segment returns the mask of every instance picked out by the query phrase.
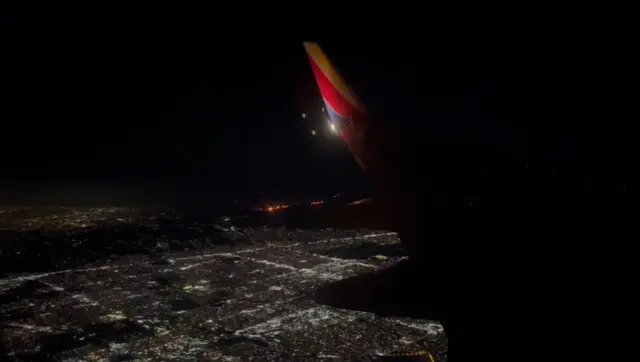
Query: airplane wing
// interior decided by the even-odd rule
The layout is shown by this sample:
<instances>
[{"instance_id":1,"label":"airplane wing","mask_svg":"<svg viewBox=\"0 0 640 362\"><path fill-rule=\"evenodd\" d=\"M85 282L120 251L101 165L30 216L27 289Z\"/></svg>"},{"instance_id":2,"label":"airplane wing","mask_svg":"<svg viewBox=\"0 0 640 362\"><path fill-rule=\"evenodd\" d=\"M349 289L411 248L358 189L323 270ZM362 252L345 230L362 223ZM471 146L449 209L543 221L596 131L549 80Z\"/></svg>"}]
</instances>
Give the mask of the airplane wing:
<instances>
[{"instance_id":1,"label":"airplane wing","mask_svg":"<svg viewBox=\"0 0 640 362\"><path fill-rule=\"evenodd\" d=\"M375 198L363 200L338 208L334 208L326 212L319 224L325 227L354 229L361 228L388 230L392 230L391 223L386 211L384 199L378 191L386 189L384 174L388 174L387 162L381 162L389 156L381 154L383 147L382 143L388 141L378 124L373 123L364 106L348 86L343 78L318 44L311 42L304 42L308 58L331 122L333 126L344 141L359 165L373 180Z\"/></svg>"}]
</instances>

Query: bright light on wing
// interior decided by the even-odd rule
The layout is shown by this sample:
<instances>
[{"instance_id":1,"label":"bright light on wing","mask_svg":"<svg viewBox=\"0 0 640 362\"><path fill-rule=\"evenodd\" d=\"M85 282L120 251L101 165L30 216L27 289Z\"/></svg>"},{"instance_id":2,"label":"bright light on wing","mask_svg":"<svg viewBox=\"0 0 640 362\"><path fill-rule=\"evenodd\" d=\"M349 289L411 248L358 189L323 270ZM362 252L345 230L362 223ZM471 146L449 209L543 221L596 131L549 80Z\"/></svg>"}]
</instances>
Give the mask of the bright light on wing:
<instances>
[{"instance_id":1,"label":"bright light on wing","mask_svg":"<svg viewBox=\"0 0 640 362\"><path fill-rule=\"evenodd\" d=\"M334 133L338 133L338 130L335 124L330 122L329 125L330 130Z\"/></svg>"}]
</instances>

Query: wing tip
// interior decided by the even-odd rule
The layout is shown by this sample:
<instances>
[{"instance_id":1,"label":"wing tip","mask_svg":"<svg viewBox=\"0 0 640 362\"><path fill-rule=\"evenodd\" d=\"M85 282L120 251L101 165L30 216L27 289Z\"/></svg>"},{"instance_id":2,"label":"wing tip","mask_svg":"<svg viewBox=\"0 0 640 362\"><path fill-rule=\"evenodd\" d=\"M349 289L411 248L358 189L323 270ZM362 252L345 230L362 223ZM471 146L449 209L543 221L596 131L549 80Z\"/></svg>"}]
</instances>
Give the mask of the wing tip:
<instances>
[{"instance_id":1,"label":"wing tip","mask_svg":"<svg viewBox=\"0 0 640 362\"><path fill-rule=\"evenodd\" d=\"M303 41L303 45L308 55L312 55L314 47L315 48L319 48L318 44L314 42L308 41Z\"/></svg>"}]
</instances>

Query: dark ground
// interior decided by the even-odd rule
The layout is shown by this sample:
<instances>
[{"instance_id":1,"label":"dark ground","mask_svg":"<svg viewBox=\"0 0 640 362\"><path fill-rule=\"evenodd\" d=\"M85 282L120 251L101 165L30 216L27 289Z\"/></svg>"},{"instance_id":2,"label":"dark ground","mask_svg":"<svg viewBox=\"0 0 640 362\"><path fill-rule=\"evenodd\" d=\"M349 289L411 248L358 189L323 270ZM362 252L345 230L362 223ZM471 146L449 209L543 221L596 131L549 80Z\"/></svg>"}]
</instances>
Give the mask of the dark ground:
<instances>
[{"instance_id":1,"label":"dark ground","mask_svg":"<svg viewBox=\"0 0 640 362\"><path fill-rule=\"evenodd\" d=\"M170 211L144 211L127 208L51 208L5 208L0 211L0 295L3 361L44 360L172 360L189 361L356 360L369 361L399 350L428 348L441 360L445 360L446 338L440 325L430 320L387 317L369 312L335 308L335 295L327 295L334 282L357 275L362 276L399 262L405 257L395 234L367 231L293 230L282 227L231 227L250 223L246 220L215 218L209 215Z\"/></svg>"}]
</instances>

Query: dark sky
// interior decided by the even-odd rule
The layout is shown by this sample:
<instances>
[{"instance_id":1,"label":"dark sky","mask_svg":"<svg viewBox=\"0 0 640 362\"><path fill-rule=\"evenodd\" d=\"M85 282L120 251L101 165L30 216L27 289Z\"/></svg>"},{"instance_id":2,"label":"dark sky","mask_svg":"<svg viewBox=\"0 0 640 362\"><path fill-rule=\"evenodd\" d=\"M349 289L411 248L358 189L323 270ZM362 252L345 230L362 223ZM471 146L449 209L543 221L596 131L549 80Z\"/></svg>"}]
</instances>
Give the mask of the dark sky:
<instances>
[{"instance_id":1,"label":"dark sky","mask_svg":"<svg viewBox=\"0 0 640 362\"><path fill-rule=\"evenodd\" d=\"M0 62L2 180L6 189L59 185L200 190L317 192L362 187L363 178L342 144L324 134L312 138L309 130L322 128L321 101L301 43L304 39L318 41L371 110L400 127L433 139L463 139L467 142L498 144L506 150L558 161L580 153L584 164L596 165L627 162L632 136L630 129L636 93L633 49L627 45L632 23L601 18L597 22L570 15L544 18L509 16L500 17L456 16L439 13L429 16L347 16L331 24L309 10L297 15L228 17L216 16L216 9L130 8L124 9L41 7L23 1L1 15L3 37ZM305 121L300 118L302 111L310 115Z\"/></svg>"}]
</instances>

